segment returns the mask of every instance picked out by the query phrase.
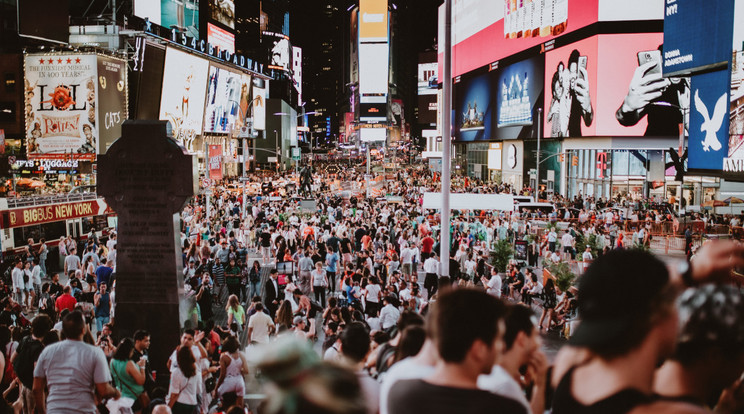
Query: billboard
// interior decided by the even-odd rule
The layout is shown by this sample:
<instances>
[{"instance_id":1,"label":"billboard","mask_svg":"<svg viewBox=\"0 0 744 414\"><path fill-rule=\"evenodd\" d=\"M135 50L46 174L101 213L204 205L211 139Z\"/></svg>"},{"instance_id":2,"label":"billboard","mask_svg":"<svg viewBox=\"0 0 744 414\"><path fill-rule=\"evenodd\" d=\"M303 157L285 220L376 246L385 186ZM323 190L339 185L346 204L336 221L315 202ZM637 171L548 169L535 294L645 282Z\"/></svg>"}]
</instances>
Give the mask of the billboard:
<instances>
[{"instance_id":1,"label":"billboard","mask_svg":"<svg viewBox=\"0 0 744 414\"><path fill-rule=\"evenodd\" d=\"M293 82L298 93L298 105L302 105L303 101L302 96L302 74L302 48L298 47L293 47L293 62L292 66L293 78Z\"/></svg>"},{"instance_id":2,"label":"billboard","mask_svg":"<svg viewBox=\"0 0 744 414\"><path fill-rule=\"evenodd\" d=\"M204 131L212 133L229 133L236 125L236 121L239 116L240 108L241 89L243 85L242 80L242 75L214 65L209 68L208 88L204 122Z\"/></svg>"},{"instance_id":3,"label":"billboard","mask_svg":"<svg viewBox=\"0 0 744 414\"><path fill-rule=\"evenodd\" d=\"M560 35L575 31L597 22L599 9L597 0L455 0L453 6L453 49L453 76L458 76L506 57L554 39ZM439 74L442 70L443 32L444 7L440 5L439 14L440 27L439 42ZM640 7L643 12L658 15L658 11L653 6L658 4L658 0L644 2Z\"/></svg>"},{"instance_id":4,"label":"billboard","mask_svg":"<svg viewBox=\"0 0 744 414\"><path fill-rule=\"evenodd\" d=\"M432 125L437 123L438 95L437 94L433 95L418 95L418 123L423 124L427 124Z\"/></svg>"},{"instance_id":5,"label":"billboard","mask_svg":"<svg viewBox=\"0 0 744 414\"><path fill-rule=\"evenodd\" d=\"M602 136L648 136L652 137L679 136L679 126L683 121L683 116L689 108L689 78L672 77L664 78L661 73L662 45L663 37L661 33L601 35L598 41L599 59L596 77L599 86L595 116L596 134Z\"/></svg>"},{"instance_id":6,"label":"billboard","mask_svg":"<svg viewBox=\"0 0 744 414\"><path fill-rule=\"evenodd\" d=\"M239 112L234 124L239 129L247 125L245 121L249 113L249 109L253 100L252 93L252 76L245 74L241 74L241 81L239 105Z\"/></svg>"},{"instance_id":7,"label":"billboard","mask_svg":"<svg viewBox=\"0 0 744 414\"><path fill-rule=\"evenodd\" d=\"M728 126L729 120L729 96L730 86L729 73L726 69L692 76L691 89L692 98L690 120L690 132L688 142L688 168L693 169L722 170L724 165L724 160L729 154Z\"/></svg>"},{"instance_id":8,"label":"billboard","mask_svg":"<svg viewBox=\"0 0 744 414\"><path fill-rule=\"evenodd\" d=\"M133 101L132 111L131 115L133 119L159 119L160 104L166 48L158 43L147 41L145 37L137 37L131 40L133 53L132 60L132 74L129 80L132 92L136 97Z\"/></svg>"},{"instance_id":9,"label":"billboard","mask_svg":"<svg viewBox=\"0 0 744 414\"><path fill-rule=\"evenodd\" d=\"M367 94L374 95L386 95L388 91L389 53L389 45L386 43L362 44L359 45L359 81L360 93L362 96Z\"/></svg>"},{"instance_id":10,"label":"billboard","mask_svg":"<svg viewBox=\"0 0 744 414\"><path fill-rule=\"evenodd\" d=\"M201 134L204 116L204 105L206 94L207 77L209 73L209 62L205 60L172 47L168 47L166 53L159 119L169 121L173 129L174 138L180 142L190 152L194 152L193 143L196 136Z\"/></svg>"},{"instance_id":11,"label":"billboard","mask_svg":"<svg viewBox=\"0 0 744 414\"><path fill-rule=\"evenodd\" d=\"M264 131L266 127L266 89L255 86L253 88L253 95L254 99L253 108L253 128L256 130Z\"/></svg>"},{"instance_id":12,"label":"billboard","mask_svg":"<svg viewBox=\"0 0 744 414\"><path fill-rule=\"evenodd\" d=\"M418 95L436 95L438 87L437 70L437 62L432 62L430 63L418 63Z\"/></svg>"},{"instance_id":13,"label":"billboard","mask_svg":"<svg viewBox=\"0 0 744 414\"><path fill-rule=\"evenodd\" d=\"M387 0L360 0L359 13L359 38L361 43L368 42L388 42L388 4Z\"/></svg>"},{"instance_id":14,"label":"billboard","mask_svg":"<svg viewBox=\"0 0 744 414\"><path fill-rule=\"evenodd\" d=\"M545 53L545 85L548 86L545 95L544 137L576 137L596 135L595 110L597 106L597 97L598 37L594 36Z\"/></svg>"},{"instance_id":15,"label":"billboard","mask_svg":"<svg viewBox=\"0 0 744 414\"><path fill-rule=\"evenodd\" d=\"M143 19L147 19L151 22L167 28L175 27L184 29L189 37L199 38L199 0L133 0L133 14Z\"/></svg>"},{"instance_id":16,"label":"billboard","mask_svg":"<svg viewBox=\"0 0 744 414\"><path fill-rule=\"evenodd\" d=\"M292 63L292 47L289 40L289 37L280 33L268 32L264 31L263 34L265 43L270 45L269 54L269 63L268 68L290 72Z\"/></svg>"},{"instance_id":17,"label":"billboard","mask_svg":"<svg viewBox=\"0 0 744 414\"><path fill-rule=\"evenodd\" d=\"M235 54L235 35L230 32L208 22L207 27L208 42L221 51L227 51L231 54Z\"/></svg>"},{"instance_id":18,"label":"billboard","mask_svg":"<svg viewBox=\"0 0 744 414\"><path fill-rule=\"evenodd\" d=\"M724 66L730 57L730 48L733 23L734 0L719 0L715 1L701 0L667 0L665 6L664 29L664 49L663 70L664 76L672 76L691 73L715 67Z\"/></svg>"},{"instance_id":19,"label":"billboard","mask_svg":"<svg viewBox=\"0 0 744 414\"><path fill-rule=\"evenodd\" d=\"M386 141L387 137L387 128L382 127L378 128L359 128L361 142L371 142Z\"/></svg>"},{"instance_id":20,"label":"billboard","mask_svg":"<svg viewBox=\"0 0 744 414\"><path fill-rule=\"evenodd\" d=\"M544 70L544 54L508 66L499 70L498 80L496 84L497 92L497 124L498 128L514 126L530 126L537 117L537 109L542 107ZM508 138L517 138L513 136Z\"/></svg>"},{"instance_id":21,"label":"billboard","mask_svg":"<svg viewBox=\"0 0 744 414\"><path fill-rule=\"evenodd\" d=\"M731 67L730 100L729 153L724 163L724 172L744 173L744 138L744 24L734 25ZM744 3L737 2L734 12L734 22L740 22L744 21Z\"/></svg>"},{"instance_id":22,"label":"billboard","mask_svg":"<svg viewBox=\"0 0 744 414\"><path fill-rule=\"evenodd\" d=\"M495 105L495 101L492 97L490 73L480 75L461 80L455 88L455 102L454 106L455 116L455 139L459 141L476 141L487 140L491 138L493 105Z\"/></svg>"},{"instance_id":23,"label":"billboard","mask_svg":"<svg viewBox=\"0 0 744 414\"><path fill-rule=\"evenodd\" d=\"M387 103L361 103L360 106L360 118L362 121L377 122L377 121L384 122L387 120Z\"/></svg>"},{"instance_id":24,"label":"billboard","mask_svg":"<svg viewBox=\"0 0 744 414\"><path fill-rule=\"evenodd\" d=\"M97 70L97 56L93 54L27 54L24 60L25 84L25 122L27 152L29 159L50 159L70 156L75 159L93 161L98 148L98 134L96 106L97 86L96 76Z\"/></svg>"},{"instance_id":25,"label":"billboard","mask_svg":"<svg viewBox=\"0 0 744 414\"><path fill-rule=\"evenodd\" d=\"M112 57L98 56L97 66L98 94L97 116L99 128L98 153L105 153L114 141L121 136L121 125L128 117L127 99L128 95L127 72L126 61Z\"/></svg>"},{"instance_id":26,"label":"billboard","mask_svg":"<svg viewBox=\"0 0 744 414\"><path fill-rule=\"evenodd\" d=\"M210 16L211 20L212 20L230 28L231 29L235 28L235 0L209 0Z\"/></svg>"},{"instance_id":27,"label":"billboard","mask_svg":"<svg viewBox=\"0 0 744 414\"><path fill-rule=\"evenodd\" d=\"M223 178L222 165L223 160L222 149L221 145L208 145L208 160L209 178L212 180L220 180Z\"/></svg>"}]
</instances>

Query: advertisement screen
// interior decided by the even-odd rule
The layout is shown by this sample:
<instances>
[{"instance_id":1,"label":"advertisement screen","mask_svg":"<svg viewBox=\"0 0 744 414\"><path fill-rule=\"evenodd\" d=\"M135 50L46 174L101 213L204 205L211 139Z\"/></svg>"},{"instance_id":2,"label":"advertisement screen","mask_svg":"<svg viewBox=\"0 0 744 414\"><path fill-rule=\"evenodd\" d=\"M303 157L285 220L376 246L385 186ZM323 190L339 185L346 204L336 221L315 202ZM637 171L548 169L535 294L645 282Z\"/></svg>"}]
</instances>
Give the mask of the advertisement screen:
<instances>
[{"instance_id":1,"label":"advertisement screen","mask_svg":"<svg viewBox=\"0 0 744 414\"><path fill-rule=\"evenodd\" d=\"M436 61L431 63L422 63L418 64L418 95L436 95L438 86L437 71L437 65Z\"/></svg>"},{"instance_id":2,"label":"advertisement screen","mask_svg":"<svg viewBox=\"0 0 744 414\"><path fill-rule=\"evenodd\" d=\"M208 42L219 49L220 51L224 50L229 52L231 54L235 54L235 35L228 31L220 28L208 22L207 26L208 38Z\"/></svg>"},{"instance_id":3,"label":"advertisement screen","mask_svg":"<svg viewBox=\"0 0 744 414\"><path fill-rule=\"evenodd\" d=\"M497 125L499 129L512 126L530 126L537 117L537 109L542 107L544 70L544 54L536 57L513 64L499 70L498 80L496 84L497 90Z\"/></svg>"},{"instance_id":4,"label":"advertisement screen","mask_svg":"<svg viewBox=\"0 0 744 414\"><path fill-rule=\"evenodd\" d=\"M596 135L595 110L597 106L597 69L598 65L597 56L598 40L596 36L545 53L545 86L544 137L576 137Z\"/></svg>"},{"instance_id":5,"label":"advertisement screen","mask_svg":"<svg viewBox=\"0 0 744 414\"><path fill-rule=\"evenodd\" d=\"M360 106L360 118L364 119L366 118L370 118L370 120L375 121L380 117L383 121L387 119L387 103L361 103Z\"/></svg>"},{"instance_id":6,"label":"advertisement screen","mask_svg":"<svg viewBox=\"0 0 744 414\"><path fill-rule=\"evenodd\" d=\"M387 128L360 128L360 141L365 142L386 141L387 137Z\"/></svg>"},{"instance_id":7,"label":"advertisement screen","mask_svg":"<svg viewBox=\"0 0 744 414\"><path fill-rule=\"evenodd\" d=\"M387 0L360 0L359 14L360 14L359 36L360 42L386 42L388 39L388 4Z\"/></svg>"},{"instance_id":8,"label":"advertisement screen","mask_svg":"<svg viewBox=\"0 0 744 414\"><path fill-rule=\"evenodd\" d=\"M665 6L664 29L664 49L663 72L666 76L691 73L700 70L723 65L729 60L731 51L728 46L731 42L731 36L733 24L733 16L734 0L719 0L715 1L701 0L667 0Z\"/></svg>"},{"instance_id":9,"label":"advertisement screen","mask_svg":"<svg viewBox=\"0 0 744 414\"><path fill-rule=\"evenodd\" d=\"M147 19L151 22L167 28L176 27L185 29L187 36L199 39L199 6L200 0L133 0L133 10L135 15L143 19Z\"/></svg>"},{"instance_id":10,"label":"advertisement screen","mask_svg":"<svg viewBox=\"0 0 744 414\"><path fill-rule=\"evenodd\" d=\"M693 169L722 170L724 166L724 160L729 154L728 126L729 122L729 93L730 89L729 74L728 70L721 70L698 75L693 75L691 82L691 96L690 127L688 143L689 156L688 161L688 168Z\"/></svg>"},{"instance_id":11,"label":"advertisement screen","mask_svg":"<svg viewBox=\"0 0 744 414\"><path fill-rule=\"evenodd\" d=\"M292 48L288 36L282 34L270 32L263 32L264 42L270 45L269 56L269 68L277 70L290 71L292 62Z\"/></svg>"},{"instance_id":12,"label":"advertisement screen","mask_svg":"<svg viewBox=\"0 0 744 414\"><path fill-rule=\"evenodd\" d=\"M169 121L172 125L174 137L190 152L194 152L193 143L195 137L201 133L203 125L207 78L209 74L209 65L208 61L168 46L166 54L159 119Z\"/></svg>"},{"instance_id":13,"label":"advertisement screen","mask_svg":"<svg viewBox=\"0 0 744 414\"><path fill-rule=\"evenodd\" d=\"M491 139L493 106L495 103L491 93L491 73L486 73L470 78L464 78L455 87L455 138L459 141L478 141Z\"/></svg>"},{"instance_id":14,"label":"advertisement screen","mask_svg":"<svg viewBox=\"0 0 744 414\"><path fill-rule=\"evenodd\" d=\"M223 179L222 164L222 147L219 145L208 145L209 175L209 179L217 181Z\"/></svg>"},{"instance_id":15,"label":"advertisement screen","mask_svg":"<svg viewBox=\"0 0 744 414\"><path fill-rule=\"evenodd\" d=\"M204 124L204 131L212 133L229 133L236 124L240 109L241 90L243 85L242 80L242 75L213 65L209 71L208 88Z\"/></svg>"},{"instance_id":16,"label":"advertisement screen","mask_svg":"<svg viewBox=\"0 0 744 414\"><path fill-rule=\"evenodd\" d=\"M457 0L453 6L453 57L453 76L458 76L529 48L549 41L560 35L575 31L596 22L598 18L598 1L576 0ZM443 40L445 36L441 32L439 36L439 51L444 51ZM444 8L440 7L439 18L441 23L444 17ZM439 62L444 61L440 52ZM439 74L443 70L440 65Z\"/></svg>"},{"instance_id":17,"label":"advertisement screen","mask_svg":"<svg viewBox=\"0 0 744 414\"><path fill-rule=\"evenodd\" d=\"M128 90L126 61L106 56L98 56L97 67L98 91L98 105L97 110L98 114L99 138L98 153L105 153L114 141L121 136L121 125L128 117L127 98Z\"/></svg>"},{"instance_id":18,"label":"advertisement screen","mask_svg":"<svg viewBox=\"0 0 744 414\"><path fill-rule=\"evenodd\" d=\"M61 158L71 154L74 159L94 161L98 146L98 132L96 108L97 84L96 80L97 64L97 55L69 54L30 54L25 56L25 88L26 134L27 153L29 159L45 159Z\"/></svg>"},{"instance_id":19,"label":"advertisement screen","mask_svg":"<svg viewBox=\"0 0 744 414\"><path fill-rule=\"evenodd\" d=\"M598 40L599 60L597 72L597 83L599 87L595 114L596 134L602 136L679 136L679 126L683 121L683 115L689 107L689 78L670 77L663 78L661 72L661 53L662 34L658 33L638 34L601 35Z\"/></svg>"},{"instance_id":20,"label":"advertisement screen","mask_svg":"<svg viewBox=\"0 0 744 414\"><path fill-rule=\"evenodd\" d=\"M740 160L744 163L744 116L744 25L739 24L734 26L731 69L730 124L729 131L730 137L728 158ZM734 13L734 22L740 22L744 21L744 3L738 1ZM743 166L737 172L744 172L744 164Z\"/></svg>"},{"instance_id":21,"label":"advertisement screen","mask_svg":"<svg viewBox=\"0 0 744 414\"><path fill-rule=\"evenodd\" d=\"M377 44L359 44L359 50L360 88L360 94L387 94L388 88L388 73L389 67L388 63L389 55L389 45L385 43Z\"/></svg>"},{"instance_id":22,"label":"advertisement screen","mask_svg":"<svg viewBox=\"0 0 744 414\"><path fill-rule=\"evenodd\" d=\"M253 93L254 101L252 109L253 109L253 128L256 130L264 131L266 126L266 89L253 86Z\"/></svg>"},{"instance_id":23,"label":"advertisement screen","mask_svg":"<svg viewBox=\"0 0 744 414\"><path fill-rule=\"evenodd\" d=\"M253 101L252 90L252 76L243 73L241 77L240 98L239 104L240 106L238 115L235 121L236 128L240 129L245 126L245 119L250 114L251 102Z\"/></svg>"},{"instance_id":24,"label":"advertisement screen","mask_svg":"<svg viewBox=\"0 0 744 414\"><path fill-rule=\"evenodd\" d=\"M210 18L215 21L232 29L235 29L235 0L209 0Z\"/></svg>"},{"instance_id":25,"label":"advertisement screen","mask_svg":"<svg viewBox=\"0 0 744 414\"><path fill-rule=\"evenodd\" d=\"M134 39L132 47L134 51L132 63L132 74L129 79L132 91L138 95L132 108L133 112L131 116L135 119L159 119L160 104L166 48L162 45L146 41L144 37L138 37Z\"/></svg>"},{"instance_id":26,"label":"advertisement screen","mask_svg":"<svg viewBox=\"0 0 744 414\"><path fill-rule=\"evenodd\" d=\"M421 124L429 124L429 125L437 123L437 94L433 95L418 95L418 122Z\"/></svg>"}]
</instances>

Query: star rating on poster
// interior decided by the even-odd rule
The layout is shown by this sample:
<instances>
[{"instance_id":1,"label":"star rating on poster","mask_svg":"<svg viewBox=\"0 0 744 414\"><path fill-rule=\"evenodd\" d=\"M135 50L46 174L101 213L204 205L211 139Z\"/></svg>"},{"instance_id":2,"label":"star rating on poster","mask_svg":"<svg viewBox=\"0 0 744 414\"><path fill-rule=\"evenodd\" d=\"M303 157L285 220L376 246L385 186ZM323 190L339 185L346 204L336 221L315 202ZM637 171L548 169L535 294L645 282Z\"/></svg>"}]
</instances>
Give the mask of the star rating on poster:
<instances>
[{"instance_id":1,"label":"star rating on poster","mask_svg":"<svg viewBox=\"0 0 744 414\"><path fill-rule=\"evenodd\" d=\"M73 58L67 58L65 59L61 58L57 58L56 61L57 64L72 64L73 62ZM39 58L39 64L43 64L47 63L47 64L51 65L55 64L55 59L49 58L51 59L45 59L41 58L40 60ZM75 58L74 60L75 64L79 64L81 63L81 59L79 58Z\"/></svg>"}]
</instances>

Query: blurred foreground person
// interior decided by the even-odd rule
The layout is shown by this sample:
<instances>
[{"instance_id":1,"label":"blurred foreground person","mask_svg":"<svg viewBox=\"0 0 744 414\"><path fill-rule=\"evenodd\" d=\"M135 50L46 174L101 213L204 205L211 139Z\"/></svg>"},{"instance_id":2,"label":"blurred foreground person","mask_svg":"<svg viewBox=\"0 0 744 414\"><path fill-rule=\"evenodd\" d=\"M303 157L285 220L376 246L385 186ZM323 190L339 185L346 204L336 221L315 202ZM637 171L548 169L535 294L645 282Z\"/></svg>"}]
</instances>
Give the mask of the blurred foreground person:
<instances>
[{"instance_id":1,"label":"blurred foreground person","mask_svg":"<svg viewBox=\"0 0 744 414\"><path fill-rule=\"evenodd\" d=\"M268 399L265 407L259 412L271 414L366 414L367 410L363 393L355 372L339 365L321 361L316 353L306 342L289 335L278 339L269 347L264 348L257 368L271 384L267 389Z\"/></svg>"},{"instance_id":2,"label":"blurred foreground person","mask_svg":"<svg viewBox=\"0 0 744 414\"><path fill-rule=\"evenodd\" d=\"M388 412L392 414L483 413L515 414L528 412L518 401L477 389L478 376L491 372L494 364L499 363L503 350L504 320L507 308L499 299L482 291L464 288L447 292L439 297L434 310L432 325L440 358L433 373L424 379L401 380L390 391L388 399Z\"/></svg>"},{"instance_id":3,"label":"blurred foreground person","mask_svg":"<svg viewBox=\"0 0 744 414\"><path fill-rule=\"evenodd\" d=\"M552 381L556 386L553 404L553 414L618 414L631 412L635 408L652 403L656 400L652 388L654 373L659 362L673 355L677 341L678 317L675 300L681 287L727 278L731 268L742 265L744 249L736 242L713 242L705 245L688 268L680 270L679 275L670 276L665 264L649 253L637 250L614 250L596 260L579 281L578 306L581 323L570 341L571 346L564 347L557 356Z\"/></svg>"},{"instance_id":4,"label":"blurred foreground person","mask_svg":"<svg viewBox=\"0 0 744 414\"><path fill-rule=\"evenodd\" d=\"M709 407L714 407L717 413L739 413L744 411L744 382L741 376L744 371L744 297L739 289L731 286L706 285L702 287L687 289L678 300L680 331L675 352L656 373L654 381L654 391L661 399L657 402L634 411L639 414L652 413L710 413Z\"/></svg>"}]
</instances>

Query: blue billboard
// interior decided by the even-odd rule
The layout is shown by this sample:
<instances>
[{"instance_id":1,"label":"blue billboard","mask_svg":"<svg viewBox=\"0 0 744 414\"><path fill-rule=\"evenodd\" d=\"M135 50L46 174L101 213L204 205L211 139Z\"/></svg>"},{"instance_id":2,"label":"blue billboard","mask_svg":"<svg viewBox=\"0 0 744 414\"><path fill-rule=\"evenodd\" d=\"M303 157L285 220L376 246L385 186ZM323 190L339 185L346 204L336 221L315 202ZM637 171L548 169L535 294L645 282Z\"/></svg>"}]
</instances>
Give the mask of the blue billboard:
<instances>
[{"instance_id":1,"label":"blue billboard","mask_svg":"<svg viewBox=\"0 0 744 414\"><path fill-rule=\"evenodd\" d=\"M690 120L688 148L689 152L688 168L692 169L713 170L722 170L724 159L728 156L729 144L729 93L730 89L729 70L721 70L693 76L691 80L691 91Z\"/></svg>"},{"instance_id":2,"label":"blue billboard","mask_svg":"<svg viewBox=\"0 0 744 414\"><path fill-rule=\"evenodd\" d=\"M665 0L663 63L663 73L666 77L688 74L725 65L730 60L732 37L734 0Z\"/></svg>"},{"instance_id":3,"label":"blue billboard","mask_svg":"<svg viewBox=\"0 0 744 414\"><path fill-rule=\"evenodd\" d=\"M454 108L455 112L455 136L457 141L481 141L491 139L493 105L495 105L495 100L491 95L491 76L489 72L481 75L465 79L464 77L456 87L456 96Z\"/></svg>"}]
</instances>

